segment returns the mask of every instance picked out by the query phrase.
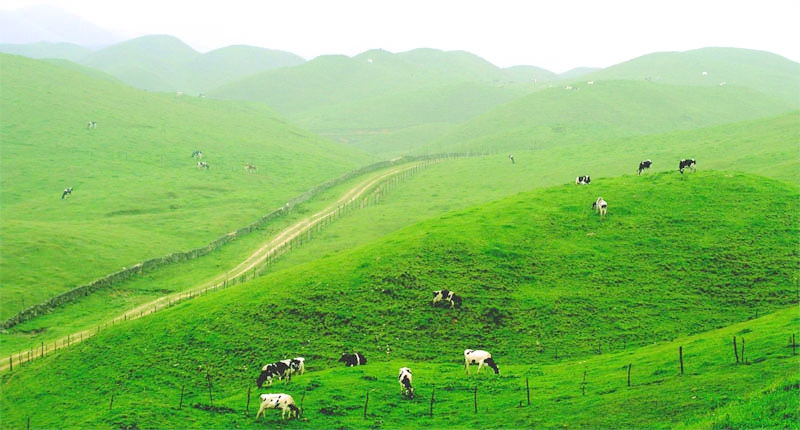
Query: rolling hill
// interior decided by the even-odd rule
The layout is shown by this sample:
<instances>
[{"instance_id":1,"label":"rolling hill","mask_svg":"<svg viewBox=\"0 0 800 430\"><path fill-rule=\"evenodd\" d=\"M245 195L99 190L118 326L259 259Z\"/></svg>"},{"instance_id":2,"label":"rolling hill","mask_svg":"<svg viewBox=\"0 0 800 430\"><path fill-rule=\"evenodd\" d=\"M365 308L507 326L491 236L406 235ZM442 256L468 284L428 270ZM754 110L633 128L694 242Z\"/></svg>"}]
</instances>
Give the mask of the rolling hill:
<instances>
[{"instance_id":1,"label":"rolling hill","mask_svg":"<svg viewBox=\"0 0 800 430\"><path fill-rule=\"evenodd\" d=\"M337 129L323 138L290 123L261 102L154 94L91 75L80 67L3 55L2 113L3 156L0 160L3 252L0 259L4 315L60 290L151 257L200 246L259 217L321 182L376 160L366 153L332 141L367 125L395 127L373 142L377 153L472 151L487 154L439 162L398 187L382 201L336 223L250 282L183 302L150 317L111 326L79 344L1 374L0 409L4 427L251 428L265 425L252 419L258 392L252 383L264 362L301 355L308 359L309 373L271 388L292 393L305 410L301 420L282 424L288 428L519 427L790 427L797 422L798 357L793 339L798 327L798 117L797 105L768 89L789 78L781 73L762 90L756 80L724 85L674 81L594 77L594 85L557 83L474 82L494 71L469 54L421 51L409 56L376 51L359 58L329 57L267 73L278 75L300 68L322 80L333 69L344 79L352 69L362 77L324 96L307 94L319 103L296 117ZM273 225L212 255L154 272L0 335L31 340L30 355L51 338L48 323L91 328L101 300L123 302L135 294L162 294L207 273L224 272L233 259L275 231ZM501 365L501 376L464 377L463 348L490 348ZM464 307L455 311L430 307L430 291L453 288L465 298ZM400 400L395 370L407 364L414 368L418 399ZM367 352L370 365L346 370L335 363L341 351ZM682 157L697 157L698 172L680 176L674 163ZM590 206L599 194L611 203L609 218L600 221ZM416 88L397 70L414 71L435 85ZM455 55L466 78L445 77L449 55ZM201 148L212 168L199 171L189 153ZM642 158L653 158L653 169L638 177L633 169ZM374 64L389 89L368 81ZM589 173L592 186L574 186L574 175ZM76 187L71 199L58 199L64 186ZM386 106L384 114L364 108L376 101ZM323 202L311 202L296 213L301 217ZM734 357L730 344L734 335L743 349ZM257 174L243 172L244 162L255 162ZM86 120L98 120L98 129L86 130ZM176 42L169 49L192 56ZM506 152L514 150L517 162L511 165ZM366 98L346 101L348 91ZM481 115L481 104L497 106ZM633 365L633 384L624 382ZM60 413L43 413L42 403Z\"/></svg>"},{"instance_id":2,"label":"rolling hill","mask_svg":"<svg viewBox=\"0 0 800 430\"><path fill-rule=\"evenodd\" d=\"M294 54L282 51L244 46L232 46L201 54L178 39L171 36L161 35L141 37L113 45L96 52L82 61L85 65L99 69L115 76L132 86L150 91L183 92L194 95L207 92L213 88L255 73L275 68L287 67L302 64L305 60Z\"/></svg>"},{"instance_id":3,"label":"rolling hill","mask_svg":"<svg viewBox=\"0 0 800 430\"><path fill-rule=\"evenodd\" d=\"M473 150L510 152L576 144L591 144L595 142L705 127L776 115L797 109L792 104L747 87L719 86L661 85L643 81L620 80L616 81L597 81L592 85L587 85L549 88L504 104L464 124L431 144L426 150L430 152Z\"/></svg>"},{"instance_id":4,"label":"rolling hill","mask_svg":"<svg viewBox=\"0 0 800 430\"><path fill-rule=\"evenodd\" d=\"M201 246L260 217L319 184L370 162L370 156L321 138L284 122L266 107L252 103L231 103L171 94L153 94L50 63L3 54L3 85L1 97L3 149L0 199L3 203L3 243L1 283L4 297L3 318L62 291L146 259ZM211 167L207 170L197 169L191 152L202 149ZM249 162L259 167L255 174L246 175L242 167ZM74 186L72 198L61 201L61 190ZM97 121L97 129L86 129L88 120ZM68 267L81 267L76 273Z\"/></svg>"},{"instance_id":5,"label":"rolling hill","mask_svg":"<svg viewBox=\"0 0 800 430\"><path fill-rule=\"evenodd\" d=\"M764 399L773 409L745 420L786 425L797 417L790 400L797 392L797 357L786 344L797 323L797 189L780 182L738 173L699 172L688 179L664 171L643 178L634 175L606 180L601 188L564 185L515 195L506 199L437 217L360 248L265 276L234 289L181 304L164 315L117 325L74 347L3 376L2 409L5 422L78 427L252 427L263 425L244 412L248 397L257 395L253 382L263 362L296 356L307 357L309 373L271 388L291 393L304 406L304 420L287 425L312 428L379 426L393 429L413 422L435 428L470 425L504 427L544 425L648 427L687 425L708 420L708 412ZM465 377L460 355L468 347L490 348L500 365L501 376ZM420 400L400 401L394 374L399 365L413 366ZM462 310L431 308L430 290L457 287L465 300ZM335 363L340 351L363 350L370 360L362 369L344 369ZM588 205L600 191L612 203L608 218L600 221ZM730 337L747 338L746 365L734 366ZM516 407L523 402L528 378L536 409ZM685 352L687 371L678 373L677 348ZM42 401L63 412L58 415L38 413ZM633 387L624 388L624 373L633 362ZM438 400L435 417L427 417L429 395ZM366 391L371 392L369 415L362 419ZM477 416L471 409L474 386L481 411Z\"/></svg>"}]
</instances>

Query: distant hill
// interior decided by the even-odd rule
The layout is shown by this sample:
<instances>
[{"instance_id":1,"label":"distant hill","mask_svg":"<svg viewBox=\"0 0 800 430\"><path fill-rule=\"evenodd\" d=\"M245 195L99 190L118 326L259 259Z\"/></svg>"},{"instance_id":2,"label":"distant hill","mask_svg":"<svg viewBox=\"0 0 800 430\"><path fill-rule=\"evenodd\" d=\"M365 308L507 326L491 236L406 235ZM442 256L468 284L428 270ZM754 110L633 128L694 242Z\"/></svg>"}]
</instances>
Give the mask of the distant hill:
<instances>
[{"instance_id":1,"label":"distant hill","mask_svg":"<svg viewBox=\"0 0 800 430\"><path fill-rule=\"evenodd\" d=\"M28 44L0 44L0 52L40 59L64 59L105 72L132 86L150 91L179 92L196 95L210 89L252 74L275 68L296 66L305 62L303 58L289 52L246 46L230 46L202 54L175 37L163 35L150 35L129 40L96 50L70 43L55 43L43 42Z\"/></svg>"},{"instance_id":2,"label":"distant hill","mask_svg":"<svg viewBox=\"0 0 800 430\"><path fill-rule=\"evenodd\" d=\"M650 54L600 70L594 71L585 75L585 79L604 80L645 80L651 83L685 85L710 86L738 86L750 88L784 101L800 109L800 64L781 56L767 52L736 48L705 48L681 52L663 52Z\"/></svg>"},{"instance_id":3,"label":"distant hill","mask_svg":"<svg viewBox=\"0 0 800 430\"><path fill-rule=\"evenodd\" d=\"M57 7L46 5L39 5L8 11L0 11L0 43L7 44L28 44L41 42L64 43L71 43L90 48L96 48L106 46L123 40L123 36L84 20Z\"/></svg>"},{"instance_id":4,"label":"distant hill","mask_svg":"<svg viewBox=\"0 0 800 430\"><path fill-rule=\"evenodd\" d=\"M376 153L403 153L412 145L423 144L489 109L534 91L557 77L554 73L535 67L525 66L502 69L471 53L460 51L449 52L431 49L418 49L397 54L381 50L371 50L353 57L339 56L322 56L296 67L267 71L215 89L209 93L218 98L261 101L271 106L295 122L313 131Z\"/></svg>"},{"instance_id":5,"label":"distant hill","mask_svg":"<svg viewBox=\"0 0 800 430\"><path fill-rule=\"evenodd\" d=\"M15 304L1 307L2 317L78 285L143 260L201 246L254 221L323 182L370 163L372 156L330 141L287 123L262 104L223 101L142 91L110 79L99 79L77 66L2 54L0 111L3 116L0 201L2 205L3 251L0 256L2 296ZM191 152L202 149L211 168L205 171L196 168ZM246 162L256 164L258 172L247 175L242 168ZM72 198L61 200L61 190L74 186ZM81 273L65 274L62 264L81 268ZM97 129L87 130L89 120L97 121ZM132 234L128 240L118 236Z\"/></svg>"},{"instance_id":6,"label":"distant hill","mask_svg":"<svg viewBox=\"0 0 800 430\"><path fill-rule=\"evenodd\" d=\"M62 43L39 42L28 44L0 44L0 52L5 53L24 56L36 59L61 59L79 63L94 52L92 49L71 43Z\"/></svg>"},{"instance_id":7,"label":"distant hill","mask_svg":"<svg viewBox=\"0 0 800 430\"><path fill-rule=\"evenodd\" d=\"M436 152L446 150L508 150L535 149L557 145L595 142L599 140L703 127L775 115L800 108L800 100L796 96L800 87L800 64L775 55L759 51L711 48L687 53L655 54L582 76L580 82L567 82L499 106L442 137L427 150ZM731 79L723 85L708 82L709 76L724 76ZM657 64L663 73L651 74Z\"/></svg>"}]
</instances>

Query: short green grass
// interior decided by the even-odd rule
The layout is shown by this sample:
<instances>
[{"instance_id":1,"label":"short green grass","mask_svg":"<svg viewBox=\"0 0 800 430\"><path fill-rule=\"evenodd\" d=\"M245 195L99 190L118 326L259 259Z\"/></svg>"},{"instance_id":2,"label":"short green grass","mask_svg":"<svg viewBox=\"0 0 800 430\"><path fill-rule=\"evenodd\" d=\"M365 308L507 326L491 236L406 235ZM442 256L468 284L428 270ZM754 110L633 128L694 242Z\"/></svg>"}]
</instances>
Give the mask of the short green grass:
<instances>
[{"instance_id":1,"label":"short green grass","mask_svg":"<svg viewBox=\"0 0 800 430\"><path fill-rule=\"evenodd\" d=\"M254 427L255 401L245 416L248 387L254 399L259 392L252 384L262 363L299 355L308 359L309 373L264 391L287 391L304 404L304 418L286 427L404 428L408 426L451 427L675 427L743 422L741 416L715 414L733 404L772 405L755 422L792 426L798 414L774 393L796 393L798 360L788 343L798 326L797 298L796 190L779 182L737 173L701 172L682 178L677 173L665 172L642 177L631 176L608 179L599 187L558 186L451 213L395 233L378 242L261 277L254 281L178 305L160 315L118 325L76 346L3 375L3 421L75 427ZM501 366L501 376L465 377L460 359L464 348L489 348ZM430 307L430 290L451 287L465 296L464 308L456 311ZM402 364L416 369L417 400L401 401L395 373ZM366 353L370 363L363 368L343 369L335 363L338 353L356 350ZM610 215L602 221L589 207L599 191L610 203ZM744 364L735 365L731 337L745 341ZM44 403L63 412L59 415L38 413ZM532 388L532 407L526 406L525 377ZM685 372L681 377L677 348L684 350ZM367 391L370 395L366 420L362 417ZM434 397L434 418L428 417L431 393ZM631 364L632 386L627 388L627 366ZM476 385L479 413L473 412ZM268 422L279 424L274 412Z\"/></svg>"},{"instance_id":2,"label":"short green grass","mask_svg":"<svg viewBox=\"0 0 800 430\"><path fill-rule=\"evenodd\" d=\"M150 93L90 77L65 67L3 54L2 122L3 147L0 162L3 252L0 256L3 301L0 318L4 319L35 303L147 259L203 246L217 238L250 223L315 186L374 161L364 153L333 143L286 123L265 106ZM198 170L190 153L199 148L212 167L207 171ZM258 172L246 174L243 168L247 161L258 166ZM72 197L61 201L61 191L74 186ZM87 130L88 120L97 121L97 130Z\"/></svg>"}]
</instances>

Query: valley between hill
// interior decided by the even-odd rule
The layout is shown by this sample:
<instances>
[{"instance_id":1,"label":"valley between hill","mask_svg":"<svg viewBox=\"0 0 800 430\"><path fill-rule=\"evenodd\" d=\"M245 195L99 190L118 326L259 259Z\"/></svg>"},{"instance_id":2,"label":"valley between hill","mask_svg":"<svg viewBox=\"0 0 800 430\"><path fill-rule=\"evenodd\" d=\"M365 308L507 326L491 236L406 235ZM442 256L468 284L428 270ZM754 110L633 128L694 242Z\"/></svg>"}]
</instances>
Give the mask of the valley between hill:
<instances>
[{"instance_id":1,"label":"valley between hill","mask_svg":"<svg viewBox=\"0 0 800 430\"><path fill-rule=\"evenodd\" d=\"M71 346L88 338L97 333L101 327L107 327L119 322L136 319L156 312L183 300L221 288L227 287L229 281L242 277L242 281L246 280L250 271L255 278L257 268L264 265L265 260L282 254L291 242L312 229L317 228L329 217L336 216L339 211L352 206L368 193L376 190L383 183L400 174L423 166L431 161L418 161L394 166L372 175L368 175L323 209L299 221L284 229L256 250L241 263L211 279L177 293L163 296L159 298L137 306L110 320L97 325L97 328L92 328L73 333L59 339L52 341L52 345L44 345L39 349L31 347L24 351L0 359L0 371L7 370L14 365L20 365L65 347ZM34 349L39 355L31 353Z\"/></svg>"}]
</instances>

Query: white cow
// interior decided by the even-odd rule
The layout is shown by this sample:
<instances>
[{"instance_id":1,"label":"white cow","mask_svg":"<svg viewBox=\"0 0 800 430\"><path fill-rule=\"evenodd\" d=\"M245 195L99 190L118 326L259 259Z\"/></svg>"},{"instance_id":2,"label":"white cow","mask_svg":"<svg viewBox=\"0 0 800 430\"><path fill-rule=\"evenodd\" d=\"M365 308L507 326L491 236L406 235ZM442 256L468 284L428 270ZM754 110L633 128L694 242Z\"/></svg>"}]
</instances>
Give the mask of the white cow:
<instances>
[{"instance_id":1,"label":"white cow","mask_svg":"<svg viewBox=\"0 0 800 430\"><path fill-rule=\"evenodd\" d=\"M256 416L256 420L263 414L266 409L281 409L282 413L282 419L286 419L286 413L289 412L289 419L299 417L299 411L291 395L281 393L279 394L272 394L266 393L260 395L262 402Z\"/></svg>"},{"instance_id":2,"label":"white cow","mask_svg":"<svg viewBox=\"0 0 800 430\"><path fill-rule=\"evenodd\" d=\"M412 373L410 368L406 367L399 368L398 380L401 387L401 394L409 399L413 399L414 391L412 384Z\"/></svg>"},{"instance_id":3,"label":"white cow","mask_svg":"<svg viewBox=\"0 0 800 430\"><path fill-rule=\"evenodd\" d=\"M592 207L600 214L601 218L606 216L607 212L607 203L602 197L598 197L596 201L593 203Z\"/></svg>"},{"instance_id":4,"label":"white cow","mask_svg":"<svg viewBox=\"0 0 800 430\"><path fill-rule=\"evenodd\" d=\"M464 352L466 373L470 375L469 364L478 364L477 374L483 365L487 365L494 370L495 374L499 374L499 369L489 352L482 350L478 350L466 349Z\"/></svg>"}]
</instances>

